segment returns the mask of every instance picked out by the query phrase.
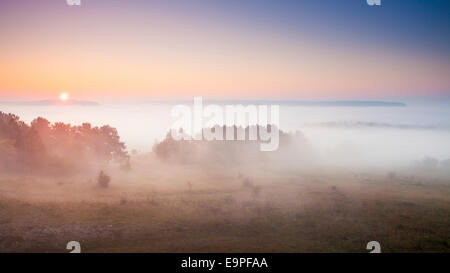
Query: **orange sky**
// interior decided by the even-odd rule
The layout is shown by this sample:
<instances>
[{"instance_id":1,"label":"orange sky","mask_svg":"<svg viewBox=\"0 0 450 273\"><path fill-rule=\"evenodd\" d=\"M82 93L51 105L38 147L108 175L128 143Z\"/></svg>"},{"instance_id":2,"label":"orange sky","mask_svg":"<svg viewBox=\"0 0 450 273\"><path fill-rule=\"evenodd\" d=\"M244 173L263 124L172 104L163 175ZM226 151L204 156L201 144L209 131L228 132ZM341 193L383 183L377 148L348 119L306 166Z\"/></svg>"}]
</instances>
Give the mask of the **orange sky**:
<instances>
[{"instance_id":1,"label":"orange sky","mask_svg":"<svg viewBox=\"0 0 450 273\"><path fill-rule=\"evenodd\" d=\"M200 95L207 97L304 98L352 98L409 95L448 91L450 86L450 67L446 59L437 58L431 54L422 54L409 50L354 40L330 40L325 37L316 37L306 30L291 36L282 30L246 27L241 28L204 19L199 21L183 14L167 16L125 9L119 13L115 8L107 9L100 13L96 8L80 10L70 7L52 7L62 11L52 15L51 10L39 6L32 15L27 6L12 6L6 18L0 19L2 42L0 46L0 98L39 98L56 97L62 92L68 92L72 97L85 98L145 97L154 98L173 98Z\"/></svg>"}]
</instances>

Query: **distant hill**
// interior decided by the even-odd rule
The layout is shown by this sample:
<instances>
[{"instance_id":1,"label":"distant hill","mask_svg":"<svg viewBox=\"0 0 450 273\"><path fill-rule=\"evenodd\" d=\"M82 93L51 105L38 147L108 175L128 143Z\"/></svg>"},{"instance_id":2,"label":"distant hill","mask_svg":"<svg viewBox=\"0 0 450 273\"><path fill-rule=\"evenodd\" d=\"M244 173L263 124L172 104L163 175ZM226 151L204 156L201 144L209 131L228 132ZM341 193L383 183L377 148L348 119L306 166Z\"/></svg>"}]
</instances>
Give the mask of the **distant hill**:
<instances>
[{"instance_id":1,"label":"distant hill","mask_svg":"<svg viewBox=\"0 0 450 273\"><path fill-rule=\"evenodd\" d=\"M252 104L261 105L267 105L274 104L292 106L317 107L406 107L407 104L400 102L374 101L345 100L329 101L314 101L292 100L209 100L205 99L204 104L214 104L221 105L230 104L235 105L239 104L246 105ZM53 105L69 105L92 106L97 106L101 104L93 101L71 100L64 101L56 99L52 100L26 101L12 101L0 102L2 104L32 105L40 105L44 106ZM145 102L141 101L138 103L156 103L173 104L175 103L192 104L192 100L157 100L153 101L149 101Z\"/></svg>"},{"instance_id":2,"label":"distant hill","mask_svg":"<svg viewBox=\"0 0 450 273\"><path fill-rule=\"evenodd\" d=\"M206 104L212 104L223 105L227 104L234 105L240 104L245 105L253 104L260 105L268 105L272 104L294 106L317 107L404 107L408 105L401 102L373 101L351 100L321 101L315 101L293 100L211 100L205 99L202 101ZM192 100L163 100L151 101L157 103L174 104L172 103L192 104Z\"/></svg>"},{"instance_id":3,"label":"distant hill","mask_svg":"<svg viewBox=\"0 0 450 273\"><path fill-rule=\"evenodd\" d=\"M405 103L399 102L372 101L353 101L347 100L349 101L295 101L289 102L291 101L284 101L280 103L283 104L289 104L301 106L332 106L355 107L403 107L407 106Z\"/></svg>"},{"instance_id":4,"label":"distant hill","mask_svg":"<svg viewBox=\"0 0 450 273\"><path fill-rule=\"evenodd\" d=\"M300 106L323 107L403 107L408 106L404 103L400 102L372 101L343 100L333 101L314 101L292 100L246 100L238 101L240 100L227 101L229 100L221 101L213 101L207 100L206 103L223 104L274 104L285 105Z\"/></svg>"}]
</instances>

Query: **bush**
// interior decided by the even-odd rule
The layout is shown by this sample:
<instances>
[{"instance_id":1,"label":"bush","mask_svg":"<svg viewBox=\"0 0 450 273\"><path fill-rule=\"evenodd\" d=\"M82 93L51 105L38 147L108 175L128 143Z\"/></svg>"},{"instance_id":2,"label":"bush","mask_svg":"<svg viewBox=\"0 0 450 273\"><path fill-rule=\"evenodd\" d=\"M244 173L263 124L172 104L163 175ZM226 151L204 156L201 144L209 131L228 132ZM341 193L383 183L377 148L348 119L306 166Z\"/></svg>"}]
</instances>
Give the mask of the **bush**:
<instances>
[{"instance_id":1,"label":"bush","mask_svg":"<svg viewBox=\"0 0 450 273\"><path fill-rule=\"evenodd\" d=\"M245 178L242 183L243 188L245 188L250 189L255 196L258 196L261 190L261 187L253 183L247 178Z\"/></svg>"},{"instance_id":2,"label":"bush","mask_svg":"<svg viewBox=\"0 0 450 273\"><path fill-rule=\"evenodd\" d=\"M98 176L97 179L98 185L103 188L107 188L109 185L110 180L111 180L110 176L109 176L102 170Z\"/></svg>"},{"instance_id":3,"label":"bush","mask_svg":"<svg viewBox=\"0 0 450 273\"><path fill-rule=\"evenodd\" d=\"M425 157L420 163L420 167L424 169L436 169L438 167L439 163L440 162L436 159L431 157Z\"/></svg>"}]
</instances>

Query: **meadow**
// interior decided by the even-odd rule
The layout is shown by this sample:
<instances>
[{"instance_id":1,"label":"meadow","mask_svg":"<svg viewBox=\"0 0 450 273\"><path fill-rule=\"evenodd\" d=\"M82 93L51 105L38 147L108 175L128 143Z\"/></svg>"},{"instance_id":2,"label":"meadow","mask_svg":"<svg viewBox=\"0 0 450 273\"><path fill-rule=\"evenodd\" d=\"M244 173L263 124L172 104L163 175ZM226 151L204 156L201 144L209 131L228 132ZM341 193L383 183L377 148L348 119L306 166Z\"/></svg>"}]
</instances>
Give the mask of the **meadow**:
<instances>
[{"instance_id":1,"label":"meadow","mask_svg":"<svg viewBox=\"0 0 450 273\"><path fill-rule=\"evenodd\" d=\"M80 241L82 252L309 252L369 252L365 248L368 241L379 241L383 252L450 252L450 182L447 177L434 174L422 174L417 170L407 170L398 173L371 170L367 172L328 168L273 169L268 173L261 173L256 170L245 172L243 168L210 169L206 170L192 165L176 165L160 162L151 156L146 158L132 157L132 171L109 170L112 179L108 188L99 187L94 176L65 177L5 176L0 179L0 252L69 252L66 248L67 241ZM150 161L153 168L141 168Z\"/></svg>"}]
</instances>

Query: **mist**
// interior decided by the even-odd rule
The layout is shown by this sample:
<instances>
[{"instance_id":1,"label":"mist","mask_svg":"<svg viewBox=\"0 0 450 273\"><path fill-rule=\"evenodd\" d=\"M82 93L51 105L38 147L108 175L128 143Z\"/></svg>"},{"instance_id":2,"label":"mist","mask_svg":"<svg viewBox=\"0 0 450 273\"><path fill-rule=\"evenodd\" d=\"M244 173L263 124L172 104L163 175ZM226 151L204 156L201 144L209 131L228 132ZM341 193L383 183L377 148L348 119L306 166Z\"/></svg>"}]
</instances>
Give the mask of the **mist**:
<instances>
[{"instance_id":1,"label":"mist","mask_svg":"<svg viewBox=\"0 0 450 273\"><path fill-rule=\"evenodd\" d=\"M1 237L0 252L65 252L65 243L72 240L80 241L87 252L272 252L363 252L366 243L374 238L391 242L386 251L447 251L450 180L450 140L446 120L431 114L410 120L404 111L416 111L406 108L329 108L320 111L314 107L281 107L280 147L274 152L261 152L258 141L174 141L170 135L170 106L151 105L103 105L92 107L65 106L15 107L17 116L2 114L0 159L2 170L0 177Z\"/></svg>"}]
</instances>

